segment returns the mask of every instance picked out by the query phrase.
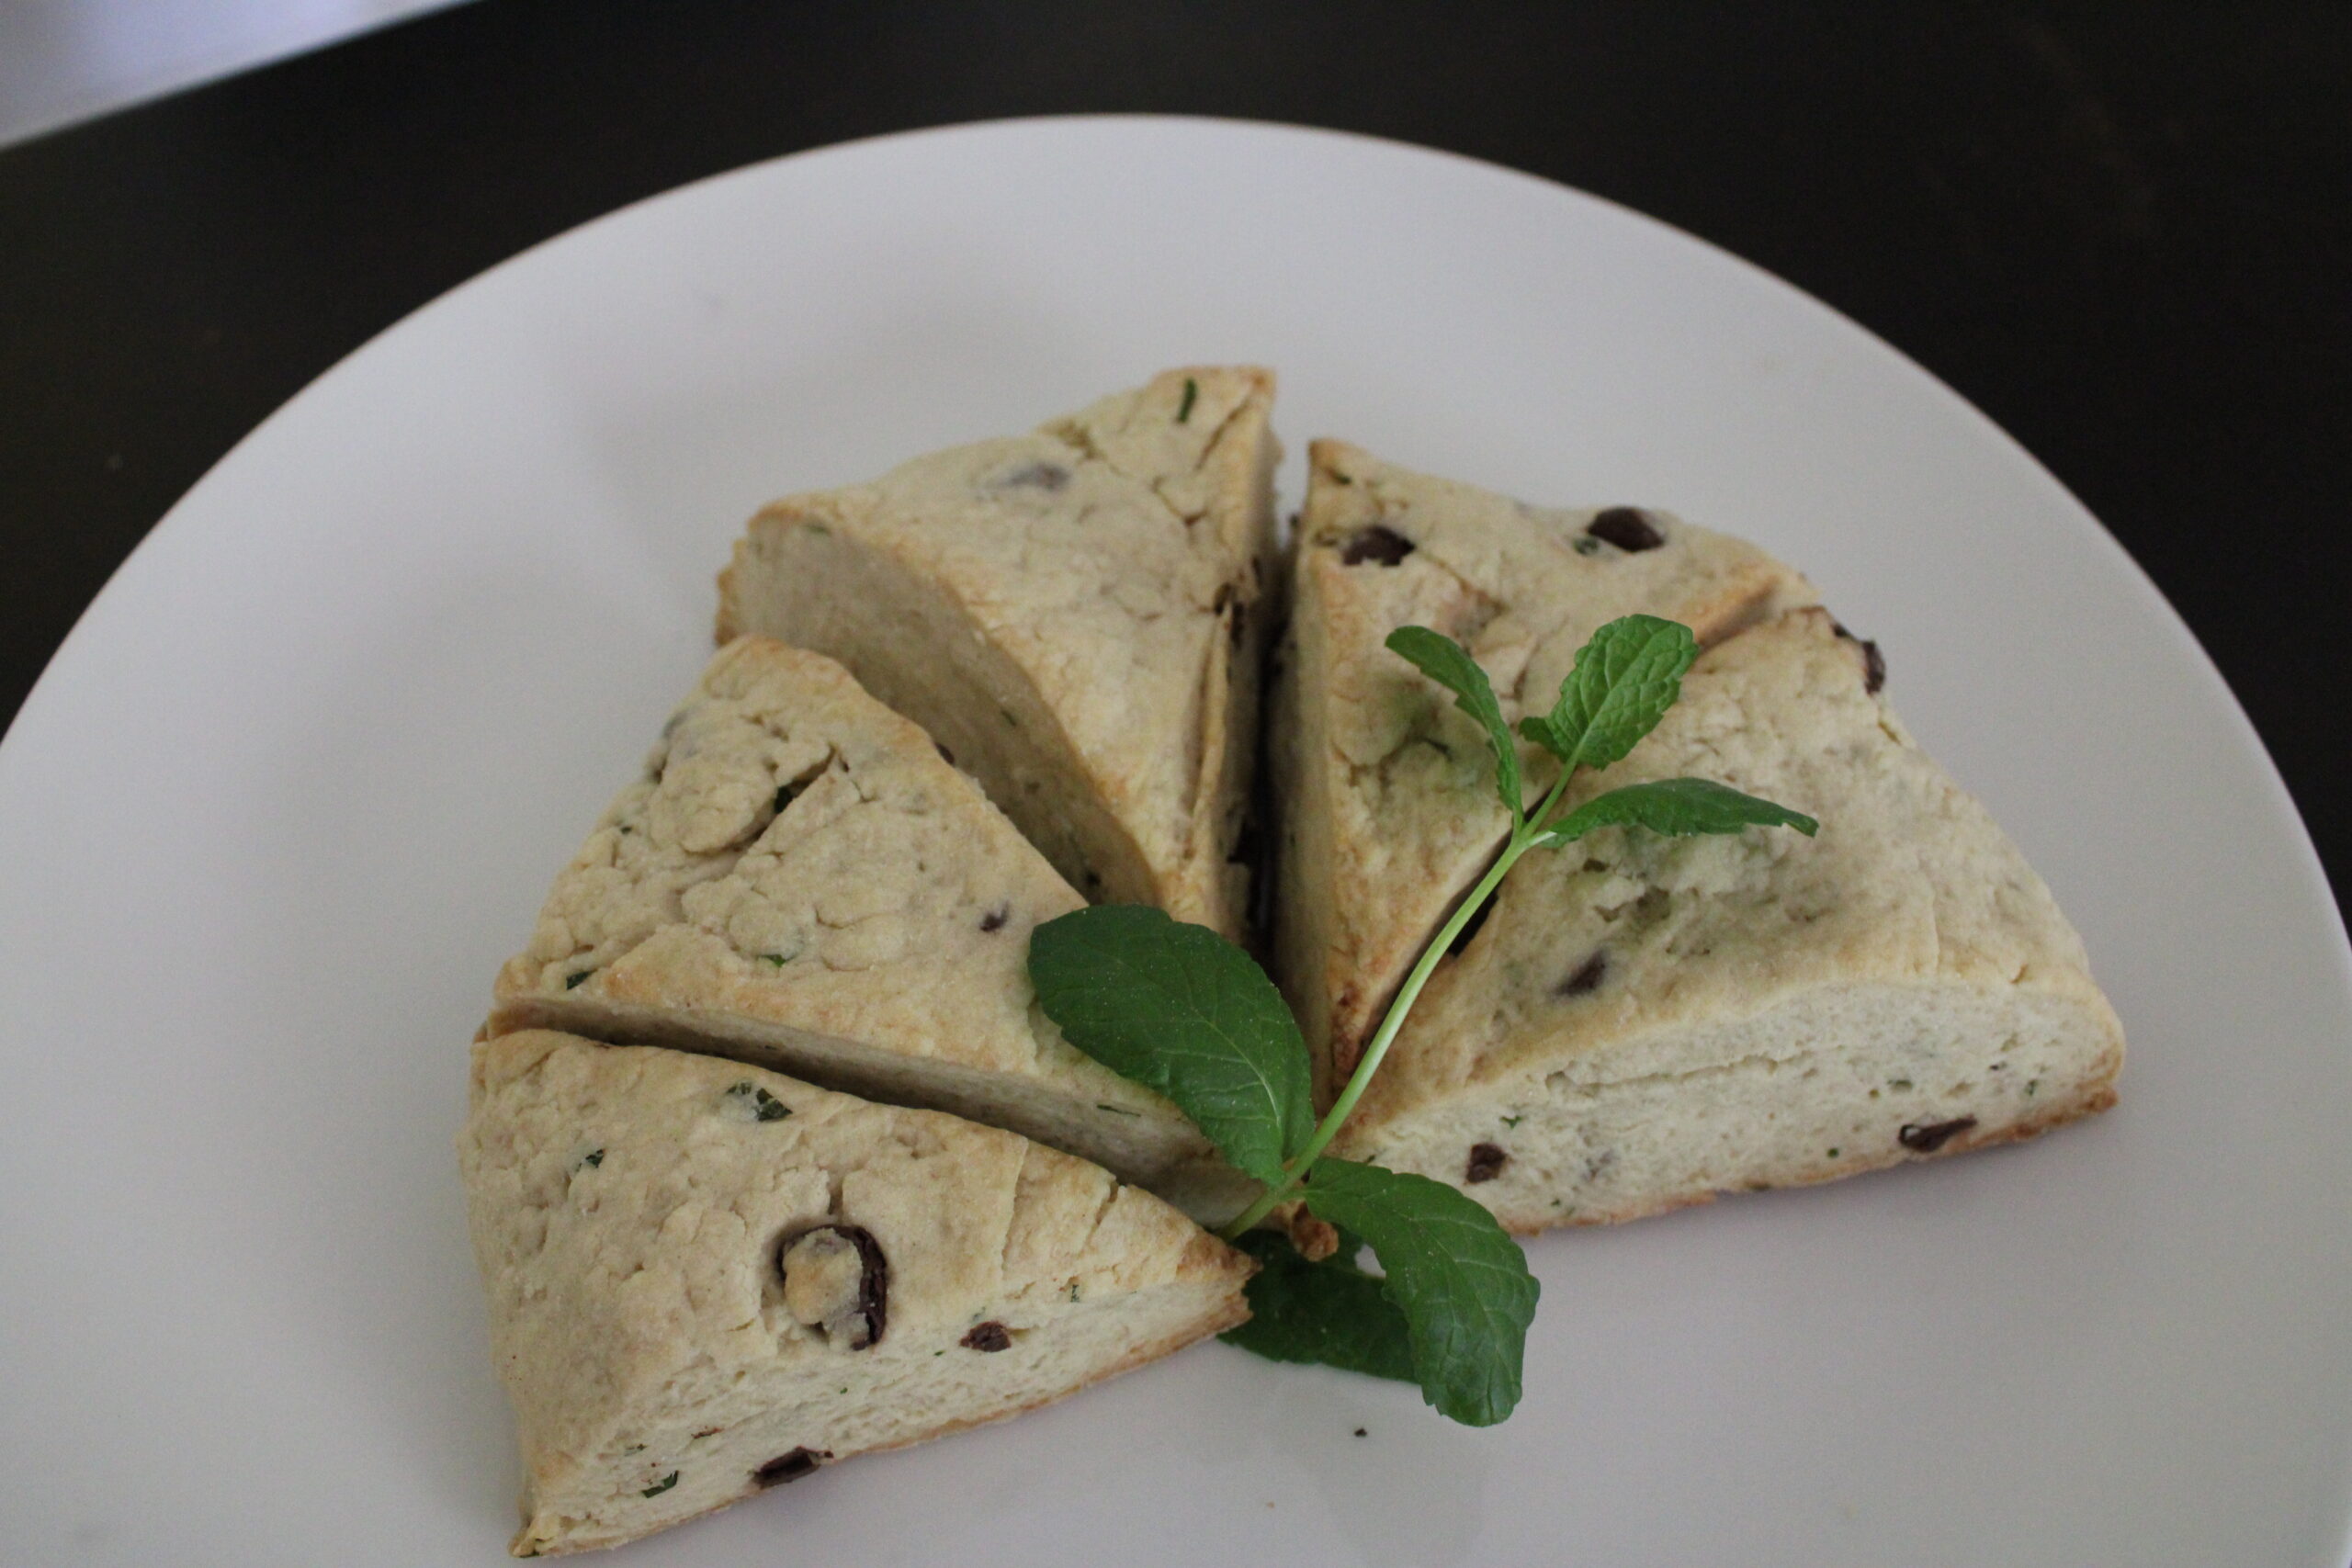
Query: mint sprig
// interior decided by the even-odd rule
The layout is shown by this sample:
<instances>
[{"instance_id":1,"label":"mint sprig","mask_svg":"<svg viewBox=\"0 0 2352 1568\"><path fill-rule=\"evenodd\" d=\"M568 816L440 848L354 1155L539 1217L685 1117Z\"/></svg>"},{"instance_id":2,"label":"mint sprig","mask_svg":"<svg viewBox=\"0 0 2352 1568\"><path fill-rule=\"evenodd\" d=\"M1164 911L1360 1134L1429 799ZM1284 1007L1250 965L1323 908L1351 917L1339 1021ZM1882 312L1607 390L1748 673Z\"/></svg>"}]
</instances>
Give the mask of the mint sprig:
<instances>
[{"instance_id":1,"label":"mint sprig","mask_svg":"<svg viewBox=\"0 0 2352 1568\"><path fill-rule=\"evenodd\" d=\"M1458 643L1430 629L1415 626L1396 628L1385 644L1454 694L1456 705L1481 724L1497 761L1497 790L1505 809L1516 818L1522 812L1521 773L1517 746L1485 671Z\"/></svg>"},{"instance_id":2,"label":"mint sprig","mask_svg":"<svg viewBox=\"0 0 2352 1568\"><path fill-rule=\"evenodd\" d=\"M1364 1245L1362 1238L1343 1233L1336 1254L1318 1262L1308 1262L1281 1232L1258 1229L1237 1238L1235 1244L1256 1258L1261 1267L1245 1287L1250 1318L1219 1337L1269 1359L1328 1365L1395 1381L1418 1382L1408 1324L1400 1308L1385 1295L1384 1279L1363 1271L1356 1260Z\"/></svg>"},{"instance_id":3,"label":"mint sprig","mask_svg":"<svg viewBox=\"0 0 2352 1568\"><path fill-rule=\"evenodd\" d=\"M1682 777L1624 786L1593 797L1551 824L1534 840L1539 847L1559 848L1603 826L1632 824L1667 837L1734 834L1750 826L1786 826L1812 837L1820 826L1815 818L1705 779Z\"/></svg>"},{"instance_id":4,"label":"mint sprig","mask_svg":"<svg viewBox=\"0 0 2352 1568\"><path fill-rule=\"evenodd\" d=\"M1461 1191L1425 1177L1328 1156L1315 1163L1306 1190L1307 1204L1317 1216L1371 1241L1385 1273L1383 1293L1399 1311L1406 1325L1414 1375L1430 1403L1456 1422L1476 1426L1496 1425L1509 1416L1521 1397L1524 1340L1541 1288L1528 1271L1522 1252L1488 1211Z\"/></svg>"},{"instance_id":5,"label":"mint sprig","mask_svg":"<svg viewBox=\"0 0 2352 1568\"><path fill-rule=\"evenodd\" d=\"M1237 1168L1264 1183L1266 1191L1227 1229L1264 1264L1250 1291L1254 1320L1227 1337L1272 1359L1319 1361L1384 1376L1410 1375L1431 1404L1457 1421L1484 1426L1506 1419L1521 1396L1524 1338L1540 1292L1519 1248L1483 1205L1444 1183L1324 1155L1365 1091L1429 979L1520 859L1535 847L1556 849L1602 826L1633 826L1670 836L1731 833L1759 825L1817 831L1814 818L1708 780L1683 778L1626 785L1554 816L1578 767L1607 767L1627 755L1676 702L1698 646L1687 626L1638 615L1606 624L1578 653L1550 713L1523 719L1519 730L1559 761L1558 774L1533 809L1525 807L1519 747L1485 671L1461 645L1425 626L1398 627L1386 645L1450 693L1484 730L1496 760L1496 789L1512 821L1503 850L1425 947L1326 1115L1314 1119L1306 1045L1276 990L1249 955L1214 933L1136 907L1090 907L1046 923L1034 933L1029 967L1044 1010L1081 1052L1175 1101ZM1245 1235L1282 1203L1294 1201L1356 1238L1339 1258L1310 1264L1273 1239ZM1353 1262L1367 1243L1384 1269L1376 1279Z\"/></svg>"},{"instance_id":6,"label":"mint sprig","mask_svg":"<svg viewBox=\"0 0 2352 1568\"><path fill-rule=\"evenodd\" d=\"M1313 1128L1311 1070L1296 1021L1270 979L1249 955L1205 927L1176 922L1158 908L1103 905L1077 911L1041 925L1033 936L1028 966L1048 1016L1080 1050L1122 1076L1157 1090L1185 1111L1236 1168L1271 1186L1284 1180L1285 1163L1304 1147Z\"/></svg>"},{"instance_id":7,"label":"mint sprig","mask_svg":"<svg viewBox=\"0 0 2352 1568\"><path fill-rule=\"evenodd\" d=\"M1656 725L1679 698L1680 679L1699 651L1693 632L1682 624L1638 614L1608 623L1577 652L1550 714L1523 719L1520 730L1567 766L1604 767L1623 759ZM1392 635L1387 645L1402 653L1396 643L1407 628Z\"/></svg>"}]
</instances>

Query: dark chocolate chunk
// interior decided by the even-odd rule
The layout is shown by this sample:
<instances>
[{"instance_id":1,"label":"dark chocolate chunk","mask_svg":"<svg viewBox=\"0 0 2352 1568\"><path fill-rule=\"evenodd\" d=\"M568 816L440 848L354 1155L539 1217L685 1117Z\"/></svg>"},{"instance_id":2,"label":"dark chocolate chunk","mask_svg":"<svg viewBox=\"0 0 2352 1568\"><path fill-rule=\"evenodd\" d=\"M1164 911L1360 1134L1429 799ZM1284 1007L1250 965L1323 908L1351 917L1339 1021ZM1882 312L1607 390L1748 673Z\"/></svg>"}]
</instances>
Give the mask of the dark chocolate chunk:
<instances>
[{"instance_id":1,"label":"dark chocolate chunk","mask_svg":"<svg viewBox=\"0 0 2352 1568\"><path fill-rule=\"evenodd\" d=\"M979 930L984 932L993 932L1003 928L1009 919L1010 910L1009 904L1001 904L984 915L979 923Z\"/></svg>"},{"instance_id":2,"label":"dark chocolate chunk","mask_svg":"<svg viewBox=\"0 0 2352 1568\"><path fill-rule=\"evenodd\" d=\"M879 1340L886 1330L888 1279L888 1260L872 1234L860 1226L828 1224L803 1233L783 1245L777 1264L786 1286L786 1304L797 1320L821 1329L827 1337L852 1350L865 1349ZM856 1271L853 1274L842 1268L853 1253ZM797 1283L795 1270L804 1271Z\"/></svg>"},{"instance_id":3,"label":"dark chocolate chunk","mask_svg":"<svg viewBox=\"0 0 2352 1568\"><path fill-rule=\"evenodd\" d=\"M1934 1123L1906 1123L1898 1131L1898 1141L1904 1147L1921 1153L1934 1153L1953 1137L1977 1126L1976 1117L1967 1116Z\"/></svg>"},{"instance_id":4,"label":"dark chocolate chunk","mask_svg":"<svg viewBox=\"0 0 2352 1568\"><path fill-rule=\"evenodd\" d=\"M1001 478L997 483L1003 488L1034 488L1051 493L1059 491L1069 481L1070 475L1069 468L1050 462L1036 461L1014 470Z\"/></svg>"},{"instance_id":5,"label":"dark chocolate chunk","mask_svg":"<svg viewBox=\"0 0 2352 1568\"><path fill-rule=\"evenodd\" d=\"M1395 567L1414 552L1417 547L1411 540L1384 525L1372 525L1353 534L1342 547L1340 557L1342 565L1351 566L1370 562L1385 567Z\"/></svg>"},{"instance_id":6,"label":"dark chocolate chunk","mask_svg":"<svg viewBox=\"0 0 2352 1568\"><path fill-rule=\"evenodd\" d=\"M1499 1175L1509 1160L1508 1153L1495 1144L1482 1143L1473 1146L1469 1152L1464 1179L1467 1183L1476 1184L1492 1180Z\"/></svg>"},{"instance_id":7,"label":"dark chocolate chunk","mask_svg":"<svg viewBox=\"0 0 2352 1568\"><path fill-rule=\"evenodd\" d=\"M1831 623L1834 634L1839 638L1858 642L1864 658L1866 694L1875 694L1883 688L1886 673L1886 666L1883 653L1874 640L1859 639L1849 629L1833 617Z\"/></svg>"},{"instance_id":8,"label":"dark chocolate chunk","mask_svg":"<svg viewBox=\"0 0 2352 1568\"><path fill-rule=\"evenodd\" d=\"M1629 553L1636 553L1660 547L1665 542L1665 537L1641 509L1628 506L1615 506L1601 511L1587 527L1588 534Z\"/></svg>"},{"instance_id":9,"label":"dark chocolate chunk","mask_svg":"<svg viewBox=\"0 0 2352 1568\"><path fill-rule=\"evenodd\" d=\"M1495 905L1492 898L1481 906L1462 927L1449 944L1447 950L1449 956L1457 956L1465 950L1490 915Z\"/></svg>"},{"instance_id":10,"label":"dark chocolate chunk","mask_svg":"<svg viewBox=\"0 0 2352 1568\"><path fill-rule=\"evenodd\" d=\"M811 1472L832 1456L830 1450L816 1450L802 1446L765 1463L752 1471L752 1478L759 1486L767 1487L798 1479Z\"/></svg>"},{"instance_id":11,"label":"dark chocolate chunk","mask_svg":"<svg viewBox=\"0 0 2352 1568\"><path fill-rule=\"evenodd\" d=\"M1860 644L1865 662L1865 691L1871 694L1875 694L1883 689L1886 676L1886 664L1882 651L1873 640L1863 640Z\"/></svg>"},{"instance_id":12,"label":"dark chocolate chunk","mask_svg":"<svg viewBox=\"0 0 2352 1568\"><path fill-rule=\"evenodd\" d=\"M1597 949L1555 988L1555 995L1564 998L1588 994L1598 988L1607 974L1607 953L1605 949Z\"/></svg>"},{"instance_id":13,"label":"dark chocolate chunk","mask_svg":"<svg viewBox=\"0 0 2352 1568\"><path fill-rule=\"evenodd\" d=\"M962 1337L961 1343L965 1348L982 1352L1000 1352L1011 1348L1012 1338L1009 1331L1002 1323L991 1320L976 1325Z\"/></svg>"}]
</instances>

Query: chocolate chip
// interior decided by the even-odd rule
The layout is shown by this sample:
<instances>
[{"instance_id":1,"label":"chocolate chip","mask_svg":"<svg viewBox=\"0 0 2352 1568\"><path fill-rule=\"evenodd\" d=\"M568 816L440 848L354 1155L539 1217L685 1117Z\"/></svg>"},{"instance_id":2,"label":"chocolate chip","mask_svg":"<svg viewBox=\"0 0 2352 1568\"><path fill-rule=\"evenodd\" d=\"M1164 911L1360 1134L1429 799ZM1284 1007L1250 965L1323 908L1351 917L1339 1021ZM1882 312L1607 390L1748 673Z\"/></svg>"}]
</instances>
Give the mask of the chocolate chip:
<instances>
[{"instance_id":1,"label":"chocolate chip","mask_svg":"<svg viewBox=\"0 0 2352 1568\"><path fill-rule=\"evenodd\" d=\"M854 1352L878 1342L886 1328L888 1268L887 1259L874 1235L860 1226L827 1224L811 1229L788 1242L778 1254L786 1309L798 1323L820 1329L829 1340Z\"/></svg>"},{"instance_id":2,"label":"chocolate chip","mask_svg":"<svg viewBox=\"0 0 2352 1568\"><path fill-rule=\"evenodd\" d=\"M798 1479L811 1472L832 1456L830 1450L816 1450L802 1447L764 1463L752 1472L752 1478L759 1486L767 1487Z\"/></svg>"},{"instance_id":3,"label":"chocolate chip","mask_svg":"<svg viewBox=\"0 0 2352 1568\"><path fill-rule=\"evenodd\" d=\"M956 758L950 750L944 743L934 740L934 746L940 757L952 768L956 765Z\"/></svg>"},{"instance_id":4,"label":"chocolate chip","mask_svg":"<svg viewBox=\"0 0 2352 1568\"><path fill-rule=\"evenodd\" d=\"M1001 929L1007 922L1010 912L1009 904L1001 904L984 915L979 923L979 930L984 932L993 932Z\"/></svg>"},{"instance_id":5,"label":"chocolate chip","mask_svg":"<svg viewBox=\"0 0 2352 1568\"><path fill-rule=\"evenodd\" d=\"M1470 1184L1478 1184L1497 1179L1508 1162L1509 1156L1505 1150L1492 1144L1482 1143L1473 1146L1469 1152L1464 1180Z\"/></svg>"},{"instance_id":6,"label":"chocolate chip","mask_svg":"<svg viewBox=\"0 0 2352 1568\"><path fill-rule=\"evenodd\" d=\"M1049 493L1057 492L1065 487L1070 477L1069 470L1059 465L1037 460L1002 477L997 483L1002 488L1035 488Z\"/></svg>"},{"instance_id":7,"label":"chocolate chip","mask_svg":"<svg viewBox=\"0 0 2352 1568\"><path fill-rule=\"evenodd\" d=\"M1447 950L1449 956L1457 956L1465 950L1493 911L1494 904L1491 899L1479 908L1463 926L1449 944Z\"/></svg>"},{"instance_id":8,"label":"chocolate chip","mask_svg":"<svg viewBox=\"0 0 2352 1568\"><path fill-rule=\"evenodd\" d=\"M1384 567L1395 567L1414 552L1417 547L1410 539L1383 525L1373 525L1356 532L1341 548L1340 563L1351 567L1369 561Z\"/></svg>"},{"instance_id":9,"label":"chocolate chip","mask_svg":"<svg viewBox=\"0 0 2352 1568\"><path fill-rule=\"evenodd\" d=\"M1977 1118L1968 1116L1934 1123L1906 1123L1898 1131L1898 1141L1904 1147L1921 1153L1934 1153L1953 1137L1977 1126Z\"/></svg>"},{"instance_id":10,"label":"chocolate chip","mask_svg":"<svg viewBox=\"0 0 2352 1568\"><path fill-rule=\"evenodd\" d=\"M1849 629L1833 617L1831 623L1834 633L1839 638L1858 642L1864 658L1866 694L1875 694L1883 689L1886 674L1886 666L1883 653L1874 640L1859 639Z\"/></svg>"},{"instance_id":11,"label":"chocolate chip","mask_svg":"<svg viewBox=\"0 0 2352 1568\"><path fill-rule=\"evenodd\" d=\"M1001 1352L1011 1348L1012 1338L1009 1331L1001 1322L989 1321L976 1325L962 1337L961 1343L965 1348L982 1352Z\"/></svg>"},{"instance_id":12,"label":"chocolate chip","mask_svg":"<svg viewBox=\"0 0 2352 1568\"><path fill-rule=\"evenodd\" d=\"M1607 955L1605 948L1594 952L1555 988L1555 996L1564 998L1588 994L1598 988L1607 973Z\"/></svg>"},{"instance_id":13,"label":"chocolate chip","mask_svg":"<svg viewBox=\"0 0 2352 1568\"><path fill-rule=\"evenodd\" d=\"M1631 554L1660 547L1665 542L1664 536L1641 509L1626 506L1607 508L1597 514L1586 530L1588 534Z\"/></svg>"}]
</instances>

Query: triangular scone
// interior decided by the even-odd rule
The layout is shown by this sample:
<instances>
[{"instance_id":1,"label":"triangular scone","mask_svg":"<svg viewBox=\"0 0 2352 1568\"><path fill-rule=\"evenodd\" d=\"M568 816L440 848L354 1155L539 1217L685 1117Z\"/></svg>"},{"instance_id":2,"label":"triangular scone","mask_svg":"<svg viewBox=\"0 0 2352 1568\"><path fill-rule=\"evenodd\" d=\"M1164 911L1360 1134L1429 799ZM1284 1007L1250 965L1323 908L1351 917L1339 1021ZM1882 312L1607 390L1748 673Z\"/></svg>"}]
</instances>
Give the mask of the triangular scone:
<instances>
[{"instance_id":1,"label":"triangular scone","mask_svg":"<svg viewBox=\"0 0 2352 1568\"><path fill-rule=\"evenodd\" d=\"M1214 1218L1247 1202L1247 1186L1173 1105L1080 1054L1043 1018L1025 968L1031 931L1084 903L922 729L876 703L833 660L756 637L724 649L667 725L639 781L621 792L548 897L530 945L499 974L492 1032L554 1027L618 1043L664 1044L734 1056L875 1099L955 1111L1080 1155Z\"/></svg>"},{"instance_id":2,"label":"triangular scone","mask_svg":"<svg viewBox=\"0 0 2352 1568\"><path fill-rule=\"evenodd\" d=\"M1602 623L1639 612L1684 622L1708 645L1815 595L1801 576L1743 541L1629 506L1593 511L1538 509L1481 489L1399 468L1339 441L1311 446L1309 491L1299 526L1290 624L1269 748L1284 817L1278 871L1275 954L1283 983L1309 1042L1325 1094L1349 1071L1406 973L1451 909L1500 849L1509 824L1493 785L1494 761L1481 729L1384 642L1398 626L1429 626L1465 646L1489 673L1508 718L1548 708L1578 649ZM1548 755L1522 746L1531 799L1556 775Z\"/></svg>"},{"instance_id":3,"label":"triangular scone","mask_svg":"<svg viewBox=\"0 0 2352 1568\"><path fill-rule=\"evenodd\" d=\"M1268 424L1274 378L1260 368L1176 369L1025 435L980 442L913 459L870 484L784 499L754 516L720 582L719 638L759 632L840 659L875 695L940 739L1064 876L1093 901L1158 904L1178 919L1240 934L1249 874L1239 849L1257 729L1259 650L1270 616L1257 606L1274 546L1272 474L1279 451Z\"/></svg>"},{"instance_id":4,"label":"triangular scone","mask_svg":"<svg viewBox=\"0 0 2352 1568\"><path fill-rule=\"evenodd\" d=\"M1440 967L1339 1144L1345 1153L1461 1185L1514 1230L1629 1219L1733 1190L1807 1183L2030 1135L2110 1105L2123 1045L2118 1020L2088 973L2084 948L2044 885L1986 812L1914 744L1877 693L1884 667L1818 608L1801 610L1704 653L1684 681L1681 701L1623 763L1571 784L1569 803L1625 784L1689 774L1718 780L1819 818L1816 839L1780 828L1690 840L1608 828L1560 852L1533 850L1505 880L1497 904L1464 952Z\"/></svg>"},{"instance_id":5,"label":"triangular scone","mask_svg":"<svg viewBox=\"0 0 2352 1568\"><path fill-rule=\"evenodd\" d=\"M736 1064L658 1049L605 1046L552 1032L526 1032L476 1045L469 1118L458 1141L475 1248L488 1292L494 1359L517 1412L526 1481L518 1557L617 1545L863 1452L908 1445L1044 1404L1241 1322L1250 1262L1167 1205L1083 1161L945 1114L884 1107Z\"/></svg>"}]
</instances>

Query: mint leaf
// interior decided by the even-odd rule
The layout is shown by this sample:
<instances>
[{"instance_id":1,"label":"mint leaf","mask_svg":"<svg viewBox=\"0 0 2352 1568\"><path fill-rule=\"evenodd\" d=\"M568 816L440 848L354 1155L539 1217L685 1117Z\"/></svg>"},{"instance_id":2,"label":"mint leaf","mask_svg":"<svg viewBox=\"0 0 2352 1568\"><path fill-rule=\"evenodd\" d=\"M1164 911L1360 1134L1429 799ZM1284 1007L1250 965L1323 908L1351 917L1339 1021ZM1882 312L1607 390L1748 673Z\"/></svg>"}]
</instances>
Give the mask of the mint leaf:
<instances>
[{"instance_id":1,"label":"mint leaf","mask_svg":"<svg viewBox=\"0 0 2352 1568\"><path fill-rule=\"evenodd\" d=\"M1815 818L1709 780L1687 777L1623 786L1592 798L1557 820L1534 840L1540 845L1555 849L1605 825L1632 824L1668 837L1736 833L1750 826L1786 826L1812 837L1820 826Z\"/></svg>"},{"instance_id":2,"label":"mint leaf","mask_svg":"<svg viewBox=\"0 0 2352 1568\"><path fill-rule=\"evenodd\" d=\"M1250 1320L1219 1337L1226 1342L1272 1360L1322 1364L1401 1382L1416 1382L1406 1318L1395 1303L1385 1298L1384 1281L1361 1270L1352 1260L1364 1244L1353 1237L1343 1237L1340 1252L1320 1262L1308 1262L1281 1234L1261 1230L1247 1233L1234 1244L1259 1259L1261 1268L1246 1287Z\"/></svg>"},{"instance_id":3,"label":"mint leaf","mask_svg":"<svg viewBox=\"0 0 2352 1568\"><path fill-rule=\"evenodd\" d=\"M1688 626L1654 616L1636 615L1606 623L1578 651L1550 715L1523 719L1521 730L1568 766L1605 767L1622 759L1645 737L1679 698L1680 678L1697 656L1697 640Z\"/></svg>"},{"instance_id":4,"label":"mint leaf","mask_svg":"<svg viewBox=\"0 0 2352 1568\"><path fill-rule=\"evenodd\" d=\"M1365 1239L1385 1270L1382 1292L1402 1314L1408 1328L1414 1373L1429 1403L1453 1420L1478 1427L1507 1419L1521 1397L1524 1340L1540 1292L1519 1247L1487 1210L1456 1190L1426 1178L1334 1158L1317 1162L1305 1192L1313 1213Z\"/></svg>"},{"instance_id":5,"label":"mint leaf","mask_svg":"<svg viewBox=\"0 0 2352 1568\"><path fill-rule=\"evenodd\" d=\"M1234 1166L1271 1186L1283 1181L1283 1162L1304 1147L1314 1127L1308 1057L1295 1019L1271 981L1246 953L1204 927L1176 922L1158 909L1136 906L1098 906L1075 911L1041 925L1033 934L1028 967L1045 1011L1078 1049L1122 1076L1162 1093L1193 1119Z\"/></svg>"},{"instance_id":6,"label":"mint leaf","mask_svg":"<svg viewBox=\"0 0 2352 1568\"><path fill-rule=\"evenodd\" d=\"M1454 694L1456 705L1483 727L1497 759L1497 788L1504 806L1516 822L1523 811L1518 748L1485 671L1461 645L1430 628L1409 626L1396 628L1385 640L1385 646Z\"/></svg>"}]
</instances>

